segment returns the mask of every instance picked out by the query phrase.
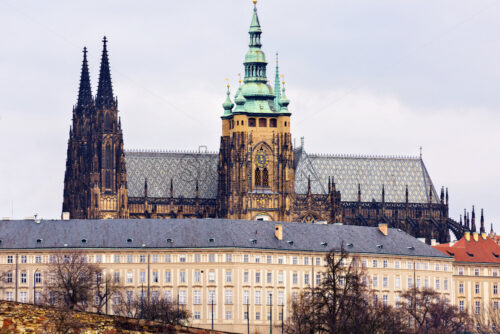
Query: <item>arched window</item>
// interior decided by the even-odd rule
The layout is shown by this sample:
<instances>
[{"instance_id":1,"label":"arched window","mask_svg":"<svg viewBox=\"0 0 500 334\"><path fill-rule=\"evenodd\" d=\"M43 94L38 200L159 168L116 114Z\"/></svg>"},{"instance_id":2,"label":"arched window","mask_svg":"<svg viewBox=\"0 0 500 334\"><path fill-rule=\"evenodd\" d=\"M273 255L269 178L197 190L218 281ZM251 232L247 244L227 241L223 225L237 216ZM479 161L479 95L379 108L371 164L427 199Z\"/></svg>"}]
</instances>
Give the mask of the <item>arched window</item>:
<instances>
[{"instance_id":1,"label":"arched window","mask_svg":"<svg viewBox=\"0 0 500 334\"><path fill-rule=\"evenodd\" d=\"M259 127L267 127L267 120L264 118L260 118L259 121Z\"/></svg>"},{"instance_id":2,"label":"arched window","mask_svg":"<svg viewBox=\"0 0 500 334\"><path fill-rule=\"evenodd\" d=\"M106 145L105 152L105 168L110 169L112 169L112 155L111 146L109 143Z\"/></svg>"},{"instance_id":3,"label":"arched window","mask_svg":"<svg viewBox=\"0 0 500 334\"><path fill-rule=\"evenodd\" d=\"M262 178L262 186L267 187L269 187L269 174L267 168L265 168L263 169Z\"/></svg>"},{"instance_id":4,"label":"arched window","mask_svg":"<svg viewBox=\"0 0 500 334\"><path fill-rule=\"evenodd\" d=\"M277 127L277 120L275 119L270 119L270 127Z\"/></svg>"},{"instance_id":5,"label":"arched window","mask_svg":"<svg viewBox=\"0 0 500 334\"><path fill-rule=\"evenodd\" d=\"M255 127L256 125L256 119L254 118L249 118L249 127Z\"/></svg>"},{"instance_id":6,"label":"arched window","mask_svg":"<svg viewBox=\"0 0 500 334\"><path fill-rule=\"evenodd\" d=\"M111 174L108 170L105 174L105 188L111 189L109 188L111 188Z\"/></svg>"},{"instance_id":7,"label":"arched window","mask_svg":"<svg viewBox=\"0 0 500 334\"><path fill-rule=\"evenodd\" d=\"M287 122L285 120L284 125L286 128L287 126Z\"/></svg>"},{"instance_id":8,"label":"arched window","mask_svg":"<svg viewBox=\"0 0 500 334\"><path fill-rule=\"evenodd\" d=\"M255 171L255 186L260 186L262 185L262 181L261 172L259 168L257 167Z\"/></svg>"},{"instance_id":9,"label":"arched window","mask_svg":"<svg viewBox=\"0 0 500 334\"><path fill-rule=\"evenodd\" d=\"M241 123L242 127L244 125L244 121L242 119Z\"/></svg>"}]
</instances>

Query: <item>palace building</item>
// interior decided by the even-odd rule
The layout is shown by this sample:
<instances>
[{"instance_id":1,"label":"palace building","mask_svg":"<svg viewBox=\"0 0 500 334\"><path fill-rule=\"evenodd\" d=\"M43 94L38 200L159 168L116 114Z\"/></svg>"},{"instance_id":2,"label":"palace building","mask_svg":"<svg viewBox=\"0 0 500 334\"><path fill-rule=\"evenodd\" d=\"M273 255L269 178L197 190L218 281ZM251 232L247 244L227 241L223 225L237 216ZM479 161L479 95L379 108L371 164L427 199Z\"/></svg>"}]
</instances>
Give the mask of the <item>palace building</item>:
<instances>
[{"instance_id":1,"label":"palace building","mask_svg":"<svg viewBox=\"0 0 500 334\"><path fill-rule=\"evenodd\" d=\"M437 192L421 157L358 156L315 154L306 151L302 142L300 146L294 146L289 124L294 120L276 62L274 87L268 84L267 62L262 47L262 30L254 3L249 33L249 48L244 59L244 78L233 97L227 87L226 99L222 106L220 147L218 152L158 152L125 150L117 99L113 92L108 55L108 42L104 39L97 94L93 96L85 48L77 103L73 109L73 123L70 129L64 187L63 214L75 219L138 218L219 218L251 220L341 223L349 225L376 226L381 222L402 230L429 243L434 239L441 243L450 241L450 230L459 240L470 227L449 218L448 190L443 188ZM214 118L219 113L214 109Z\"/></svg>"}]
</instances>

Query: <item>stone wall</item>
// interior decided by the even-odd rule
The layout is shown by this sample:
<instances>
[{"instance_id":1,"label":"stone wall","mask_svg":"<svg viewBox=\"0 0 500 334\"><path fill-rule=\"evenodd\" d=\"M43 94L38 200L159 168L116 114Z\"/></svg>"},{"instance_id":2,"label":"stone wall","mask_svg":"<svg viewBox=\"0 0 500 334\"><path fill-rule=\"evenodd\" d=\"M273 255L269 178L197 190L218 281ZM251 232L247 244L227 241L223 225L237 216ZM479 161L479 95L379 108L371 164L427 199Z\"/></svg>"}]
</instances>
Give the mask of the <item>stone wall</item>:
<instances>
[{"instance_id":1,"label":"stone wall","mask_svg":"<svg viewBox=\"0 0 500 334\"><path fill-rule=\"evenodd\" d=\"M129 334L168 333L210 334L223 333L202 329L188 327L169 325L153 322L133 319L124 317L99 315L94 313L71 311L64 311L53 308L13 302L0 301L0 334L9 333L48 333L103 334L112 334L125 333Z\"/></svg>"}]
</instances>

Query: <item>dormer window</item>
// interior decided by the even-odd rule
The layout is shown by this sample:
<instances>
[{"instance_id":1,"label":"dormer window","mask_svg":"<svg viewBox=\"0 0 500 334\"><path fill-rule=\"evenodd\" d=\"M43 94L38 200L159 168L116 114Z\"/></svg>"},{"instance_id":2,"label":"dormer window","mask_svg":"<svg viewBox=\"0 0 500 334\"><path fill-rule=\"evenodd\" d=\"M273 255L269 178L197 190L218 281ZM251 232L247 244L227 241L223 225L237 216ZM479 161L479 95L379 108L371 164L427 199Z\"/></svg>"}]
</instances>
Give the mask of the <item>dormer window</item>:
<instances>
[{"instance_id":1,"label":"dormer window","mask_svg":"<svg viewBox=\"0 0 500 334\"><path fill-rule=\"evenodd\" d=\"M130 244L131 243L133 242L133 239L131 238L129 238L125 241Z\"/></svg>"}]
</instances>

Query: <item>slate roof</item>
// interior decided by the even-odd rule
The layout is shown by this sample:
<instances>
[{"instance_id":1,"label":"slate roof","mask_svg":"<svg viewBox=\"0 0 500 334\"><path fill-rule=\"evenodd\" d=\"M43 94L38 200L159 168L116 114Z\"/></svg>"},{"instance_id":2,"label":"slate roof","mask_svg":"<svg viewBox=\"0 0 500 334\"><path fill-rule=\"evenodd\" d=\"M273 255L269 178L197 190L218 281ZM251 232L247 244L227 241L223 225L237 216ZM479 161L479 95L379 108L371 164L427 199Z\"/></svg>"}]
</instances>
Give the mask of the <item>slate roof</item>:
<instances>
[{"instance_id":1,"label":"slate roof","mask_svg":"<svg viewBox=\"0 0 500 334\"><path fill-rule=\"evenodd\" d=\"M461 262L490 263L500 264L500 247L493 238L487 237L484 240L479 233L478 242L473 239L472 233L468 242L464 236L456 242L452 243L441 244L433 246L435 249L439 250L445 254L453 256L456 262Z\"/></svg>"},{"instance_id":2,"label":"slate roof","mask_svg":"<svg viewBox=\"0 0 500 334\"><path fill-rule=\"evenodd\" d=\"M0 221L0 249L77 248L231 248L247 248L298 251L326 252L333 248L338 248L343 240L345 244L351 243L353 247L346 247L349 253L368 253L447 258L445 254L425 244L402 231L390 228L386 237L375 227L344 225L329 225L294 223L283 223L283 240L276 239L274 235L274 223L262 221L252 221L213 219L130 219L96 220L42 220L38 222L32 220ZM86 239L86 243L82 243L82 239ZM132 238L132 243L126 240ZM321 245L324 241L328 245ZM251 239L257 240L254 244ZM38 244L37 239L41 240Z\"/></svg>"},{"instance_id":3,"label":"slate roof","mask_svg":"<svg viewBox=\"0 0 500 334\"><path fill-rule=\"evenodd\" d=\"M357 201L358 182L361 186L362 202L381 201L382 184L385 188L385 199L387 203L396 202L405 203L405 189L408 184L410 203L429 203L429 187L432 187L433 197L433 202L438 204L439 198L422 159L417 157L398 157L328 156L309 154L302 150L296 150L294 156L296 170L295 175L295 192L304 195L307 191L307 177L311 176L311 190L313 194L327 194L328 177L333 176L338 190L340 190L342 201ZM194 198L196 179L199 183L199 198L205 198L216 199L217 193L218 172L218 153L192 153L127 151L125 155L127 170L128 191L129 197L142 197L144 193L144 180L148 180L148 197L170 197L170 179L174 180L174 197Z\"/></svg>"},{"instance_id":4,"label":"slate roof","mask_svg":"<svg viewBox=\"0 0 500 334\"><path fill-rule=\"evenodd\" d=\"M148 197L170 197L170 180L173 180L174 197L195 198L196 179L199 182L199 198L216 198L218 177L217 169L218 163L218 153L174 152L156 152L134 151L126 151L125 156L127 172L128 197L140 197L144 196L144 184L146 178L148 183Z\"/></svg>"},{"instance_id":5,"label":"slate roof","mask_svg":"<svg viewBox=\"0 0 500 334\"><path fill-rule=\"evenodd\" d=\"M336 189L340 191L342 201L358 201L358 183L361 188L361 201L366 202L374 201L381 202L382 198L382 185L385 189L385 202L405 202L405 189L408 185L410 203L429 203L429 188L432 187L433 197L433 203L438 203L439 198L424 164L422 159L417 157L406 157L348 156L342 155L334 156L309 154L299 151L300 157L297 162L295 177L295 192L301 194L307 193L307 180L309 175L311 179L311 193L316 194L326 194L328 187L328 178L333 175L336 185Z\"/></svg>"}]
</instances>

